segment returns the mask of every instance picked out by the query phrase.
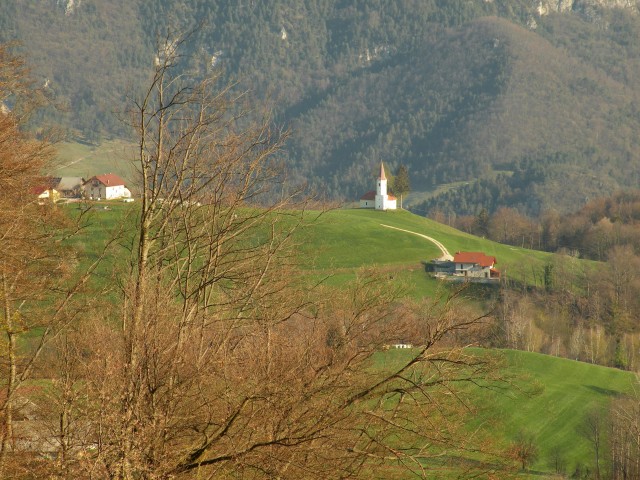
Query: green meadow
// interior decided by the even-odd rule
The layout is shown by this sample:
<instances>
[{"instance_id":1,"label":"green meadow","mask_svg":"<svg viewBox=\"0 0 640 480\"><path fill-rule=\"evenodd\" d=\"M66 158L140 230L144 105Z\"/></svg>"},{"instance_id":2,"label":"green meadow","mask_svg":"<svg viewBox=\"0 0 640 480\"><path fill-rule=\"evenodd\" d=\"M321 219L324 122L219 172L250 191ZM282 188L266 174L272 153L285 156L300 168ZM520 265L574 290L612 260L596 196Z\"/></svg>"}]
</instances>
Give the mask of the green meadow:
<instances>
[{"instance_id":1,"label":"green meadow","mask_svg":"<svg viewBox=\"0 0 640 480\"><path fill-rule=\"evenodd\" d=\"M135 153L133 145L119 140L110 140L97 145L74 142L61 142L56 145L56 160L54 166L48 173L53 176L77 176L88 179L95 175L107 173L115 173L129 183L135 178L134 164L130 161Z\"/></svg>"},{"instance_id":2,"label":"green meadow","mask_svg":"<svg viewBox=\"0 0 640 480\"><path fill-rule=\"evenodd\" d=\"M328 285L340 286L354 279L359 269L372 268L380 271L387 275L390 281L400 282L406 289L407 295L412 297L431 296L442 284L426 274L423 262L432 260L443 255L432 241L406 231L431 237L441 242L452 255L459 251L481 251L498 259L497 267L507 278L535 286L542 286L543 267L553 259L551 254L504 245L467 234L425 218L403 211L391 211L385 212L357 209L335 209L324 212L314 211L305 212L304 226L298 229L294 237L301 267L314 279L322 279ZM117 228L118 218L124 217L123 213L138 208L136 204L125 204L113 201L93 204L89 223L87 241L97 248L97 243L106 241L113 230ZM384 225L406 230L402 231L386 227ZM581 262L587 266L594 262ZM68 206L73 210L80 207Z\"/></svg>"},{"instance_id":3,"label":"green meadow","mask_svg":"<svg viewBox=\"0 0 640 480\"><path fill-rule=\"evenodd\" d=\"M633 373L541 354L517 351L502 351L511 374L520 378L515 382L522 387L521 393L517 389L507 392L496 391L479 397L483 404L489 406L477 421L491 421L491 428L507 441L513 440L522 431L532 436L539 450L538 460L532 465L532 472L554 473L554 462L557 456L565 464L567 473L574 473L577 466L593 468L593 449L587 439L578 432L586 417L594 408L605 412L611 401L620 395L632 392L637 380Z\"/></svg>"},{"instance_id":4,"label":"green meadow","mask_svg":"<svg viewBox=\"0 0 640 480\"><path fill-rule=\"evenodd\" d=\"M477 437L485 440L486 453L470 452L462 455L454 453L424 460L422 465L427 473L427 478L440 479L460 478L469 466L481 466L486 475L472 478L558 479L571 477L576 469L594 471L594 452L589 440L579 432L588 414L597 409L605 415L612 401L622 395L632 393L637 386L637 378L633 373L536 353L508 350L491 350L473 349L473 353L498 357L502 382L488 383L478 387L465 388L472 407L466 429L469 437ZM538 451L536 459L523 472L518 461L510 459L506 453L520 433L531 438ZM392 350L379 354L376 361L382 368L410 355L410 350ZM391 467L374 478L408 479L412 477L400 468ZM601 453L601 467L606 471L607 461L605 441ZM557 465L561 466L562 476L556 472Z\"/></svg>"},{"instance_id":5,"label":"green meadow","mask_svg":"<svg viewBox=\"0 0 640 480\"><path fill-rule=\"evenodd\" d=\"M406 211L389 211L385 212L355 209L333 209L318 216L316 211L308 213L309 225L298 236L303 263L307 268L320 274L334 275L347 280L359 267L377 267L395 273L392 277L400 276L416 282L421 290L428 294L433 292L437 281L425 278L423 261L429 261L442 255L437 246L429 240L406 232L384 227L386 225L434 238L443 244L453 256L458 251L480 251L497 258L497 267L507 278L534 286L542 286L543 268L554 257L548 253L504 245L465 233ZM594 262L583 262L586 267Z\"/></svg>"},{"instance_id":6,"label":"green meadow","mask_svg":"<svg viewBox=\"0 0 640 480\"><path fill-rule=\"evenodd\" d=\"M303 271L311 278L321 278L328 284L339 288L352 281L360 268L371 268L383 272L390 281L402 282L408 296L421 297L432 295L442 284L427 274L421 262L439 257L442 253L431 241L413 234L384 227L388 225L436 238L453 254L458 250L481 251L496 257L501 271L531 285L552 258L550 254L507 246L469 235L405 211L383 212L355 209L337 209L324 212L314 211L304 213L307 222L295 235L296 248ZM505 358L505 375L514 379L514 386L508 389L480 390L472 394L478 410L470 428L482 427L505 450L521 431L533 437L539 450L539 456L527 473L517 474L523 478L553 478L553 459L561 458L570 474L578 466L592 466L592 455L588 441L578 434L578 427L592 408L605 408L613 398L632 389L635 376L627 372L531 353L512 351L490 351ZM117 230L121 221L128 225L120 243L130 236L139 203L127 204L113 201L92 203L84 236L76 240L76 247L94 259L101 247ZM454 458L446 467L433 465L435 478L455 478L457 471ZM116 254L100 272L107 280L111 266L120 262ZM79 215L81 206L76 204L64 206ZM583 262L589 269L596 265L592 262ZM382 355L398 355L402 353L391 351ZM479 459L459 459L462 463Z\"/></svg>"}]
</instances>

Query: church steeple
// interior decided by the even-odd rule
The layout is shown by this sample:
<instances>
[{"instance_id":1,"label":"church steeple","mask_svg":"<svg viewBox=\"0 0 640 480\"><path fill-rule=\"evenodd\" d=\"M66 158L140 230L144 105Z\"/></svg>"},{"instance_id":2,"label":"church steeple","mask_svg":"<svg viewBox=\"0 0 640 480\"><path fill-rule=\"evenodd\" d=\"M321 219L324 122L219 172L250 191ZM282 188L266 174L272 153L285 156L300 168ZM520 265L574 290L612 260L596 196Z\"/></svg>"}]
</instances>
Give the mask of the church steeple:
<instances>
[{"instance_id":1,"label":"church steeple","mask_svg":"<svg viewBox=\"0 0 640 480\"><path fill-rule=\"evenodd\" d=\"M377 182L376 197L376 209L382 210L386 210L387 196L387 181L384 169L383 163L381 161L380 170L380 175Z\"/></svg>"},{"instance_id":2,"label":"church steeple","mask_svg":"<svg viewBox=\"0 0 640 480\"><path fill-rule=\"evenodd\" d=\"M392 195L388 195L387 188L387 178L385 172L383 163L381 161L380 166L380 173L376 183L376 190L368 192L365 196L361 197L361 202L360 204L361 208L374 208L377 210L396 210L396 199ZM375 204L372 206L368 203L375 198Z\"/></svg>"}]
</instances>

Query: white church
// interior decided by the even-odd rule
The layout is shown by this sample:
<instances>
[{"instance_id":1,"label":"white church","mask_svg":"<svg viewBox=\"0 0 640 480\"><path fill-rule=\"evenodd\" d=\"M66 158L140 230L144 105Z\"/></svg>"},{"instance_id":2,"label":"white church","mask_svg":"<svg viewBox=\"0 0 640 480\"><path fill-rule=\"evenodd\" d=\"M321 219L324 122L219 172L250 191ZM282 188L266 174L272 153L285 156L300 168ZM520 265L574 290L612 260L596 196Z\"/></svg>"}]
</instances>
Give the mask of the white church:
<instances>
[{"instance_id":1,"label":"white church","mask_svg":"<svg viewBox=\"0 0 640 480\"><path fill-rule=\"evenodd\" d=\"M387 181L383 165L381 162L380 169L380 174L377 183L376 190L371 190L361 197L360 202L360 208L374 208L377 210L393 210L397 209L397 201L395 197L387 194Z\"/></svg>"}]
</instances>

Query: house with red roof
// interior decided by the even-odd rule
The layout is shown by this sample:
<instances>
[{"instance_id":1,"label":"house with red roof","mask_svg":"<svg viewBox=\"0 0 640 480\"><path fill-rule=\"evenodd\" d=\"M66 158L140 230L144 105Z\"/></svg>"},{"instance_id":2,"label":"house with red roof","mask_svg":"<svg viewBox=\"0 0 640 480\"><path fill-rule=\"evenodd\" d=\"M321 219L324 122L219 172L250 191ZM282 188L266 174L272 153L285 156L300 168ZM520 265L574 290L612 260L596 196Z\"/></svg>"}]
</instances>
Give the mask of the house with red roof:
<instances>
[{"instance_id":1,"label":"house with red roof","mask_svg":"<svg viewBox=\"0 0 640 480\"><path fill-rule=\"evenodd\" d=\"M41 186L36 186L30 189L30 193L36 197L39 204L43 204L48 201L55 203L60 197L59 192L47 185L39 185Z\"/></svg>"},{"instance_id":2,"label":"house with red roof","mask_svg":"<svg viewBox=\"0 0 640 480\"><path fill-rule=\"evenodd\" d=\"M501 273L494 267L497 262L496 258L485 254L481 252L456 252L453 261L455 268L454 275L469 278L499 279Z\"/></svg>"},{"instance_id":3,"label":"house with red roof","mask_svg":"<svg viewBox=\"0 0 640 480\"><path fill-rule=\"evenodd\" d=\"M33 186L29 189L30 195L35 196L39 204L43 204L48 201L54 203L59 200L60 196L59 192L55 187L55 181L50 177L43 177L40 181L40 183Z\"/></svg>"},{"instance_id":4,"label":"house with red roof","mask_svg":"<svg viewBox=\"0 0 640 480\"><path fill-rule=\"evenodd\" d=\"M131 192L125 185L124 180L117 175L110 173L107 174L97 175L91 178L84 183L84 191L85 197L94 200L107 200L119 198L127 198L131 197Z\"/></svg>"}]
</instances>

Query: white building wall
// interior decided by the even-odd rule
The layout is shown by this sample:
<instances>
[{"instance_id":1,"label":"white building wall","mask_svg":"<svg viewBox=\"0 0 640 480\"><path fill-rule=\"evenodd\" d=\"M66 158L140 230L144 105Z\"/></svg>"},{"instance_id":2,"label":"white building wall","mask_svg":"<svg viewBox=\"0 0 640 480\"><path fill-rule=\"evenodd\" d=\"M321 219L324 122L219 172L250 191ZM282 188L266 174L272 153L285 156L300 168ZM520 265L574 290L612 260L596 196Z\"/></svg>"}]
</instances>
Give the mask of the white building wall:
<instances>
[{"instance_id":1,"label":"white building wall","mask_svg":"<svg viewBox=\"0 0 640 480\"><path fill-rule=\"evenodd\" d=\"M387 201L388 203L387 190L387 180L379 179L378 178L376 190L375 207L376 210L385 210L388 208Z\"/></svg>"},{"instance_id":2,"label":"white building wall","mask_svg":"<svg viewBox=\"0 0 640 480\"><path fill-rule=\"evenodd\" d=\"M88 198L96 200L107 200L125 197L126 196L131 196L130 192L126 189L124 185L110 186L106 186L99 182L89 184L85 188L85 194Z\"/></svg>"},{"instance_id":3,"label":"white building wall","mask_svg":"<svg viewBox=\"0 0 640 480\"><path fill-rule=\"evenodd\" d=\"M490 276L490 267L480 267L479 265L475 264L458 263L456 266L456 274L464 275L468 276L477 277L481 277Z\"/></svg>"},{"instance_id":4,"label":"white building wall","mask_svg":"<svg viewBox=\"0 0 640 480\"><path fill-rule=\"evenodd\" d=\"M120 198L124 196L125 194L125 189L124 185L118 185L114 186L110 186L105 188L105 199L111 199Z\"/></svg>"}]
</instances>

